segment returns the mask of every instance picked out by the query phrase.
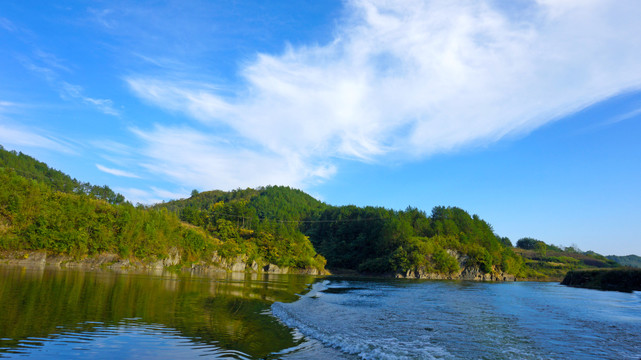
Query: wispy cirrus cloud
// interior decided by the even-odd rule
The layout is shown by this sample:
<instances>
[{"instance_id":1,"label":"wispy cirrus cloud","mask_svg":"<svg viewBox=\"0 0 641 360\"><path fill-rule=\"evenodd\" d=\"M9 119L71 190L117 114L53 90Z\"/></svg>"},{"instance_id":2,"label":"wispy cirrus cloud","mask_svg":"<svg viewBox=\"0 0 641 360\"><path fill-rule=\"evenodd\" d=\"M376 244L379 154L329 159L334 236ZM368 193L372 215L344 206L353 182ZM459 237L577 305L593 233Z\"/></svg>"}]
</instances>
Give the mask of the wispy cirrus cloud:
<instances>
[{"instance_id":1,"label":"wispy cirrus cloud","mask_svg":"<svg viewBox=\"0 0 641 360\"><path fill-rule=\"evenodd\" d=\"M641 115L641 108L639 108L628 112L624 114L619 115L612 118L603 123L604 127L606 125L610 125L615 124L619 122L627 120L632 119Z\"/></svg>"},{"instance_id":2,"label":"wispy cirrus cloud","mask_svg":"<svg viewBox=\"0 0 641 360\"><path fill-rule=\"evenodd\" d=\"M75 146L55 135L50 134L44 131L34 129L18 124L13 117L20 117L27 105L9 101L0 100L0 145L12 147L20 149L25 147L40 148L71 154L76 153Z\"/></svg>"},{"instance_id":3,"label":"wispy cirrus cloud","mask_svg":"<svg viewBox=\"0 0 641 360\"><path fill-rule=\"evenodd\" d=\"M141 177L131 172L126 171L107 167L100 164L96 164L96 166L100 171L113 175L121 177L135 178L139 178Z\"/></svg>"},{"instance_id":4,"label":"wispy cirrus cloud","mask_svg":"<svg viewBox=\"0 0 641 360\"><path fill-rule=\"evenodd\" d=\"M163 200L170 199L179 199L189 197L189 191L177 192L167 190L153 186L148 189L143 189L131 187L115 187L113 190L124 195L128 201L134 204L139 204L150 205L162 202Z\"/></svg>"},{"instance_id":5,"label":"wispy cirrus cloud","mask_svg":"<svg viewBox=\"0 0 641 360\"><path fill-rule=\"evenodd\" d=\"M61 98L67 100L80 101L85 104L90 106L105 114L115 116L120 116L120 112L115 107L112 100L106 99L94 98L86 95L83 87L63 80L61 73L69 73L73 71L67 66L63 60L60 59L55 55L36 48L31 56L23 55L19 56L20 61L25 68L39 75L48 83L50 87L57 91Z\"/></svg>"},{"instance_id":6,"label":"wispy cirrus cloud","mask_svg":"<svg viewBox=\"0 0 641 360\"><path fill-rule=\"evenodd\" d=\"M14 102L0 100L0 114L5 112L10 111L15 108L20 106L21 105Z\"/></svg>"},{"instance_id":7,"label":"wispy cirrus cloud","mask_svg":"<svg viewBox=\"0 0 641 360\"><path fill-rule=\"evenodd\" d=\"M0 17L0 28L2 28L7 31L11 32L15 32L17 29L17 28L9 19L2 17Z\"/></svg>"},{"instance_id":8,"label":"wispy cirrus cloud","mask_svg":"<svg viewBox=\"0 0 641 360\"><path fill-rule=\"evenodd\" d=\"M505 137L524 133L614 95L641 87L641 38L630 34L641 33L640 4L634 1L592 1L560 2L543 0L525 2L505 8L507 3L491 1L409 1L355 0L347 3L348 14L337 27L335 38L327 44L288 47L280 54L260 54L239 68L243 81L232 95L216 91L216 85L141 73L128 76L125 80L136 95L156 106L184 114L200 122L195 127L139 129L134 131L143 142L150 171L162 173L186 185L198 177L202 186L227 187L240 184L262 184L278 181L296 185L335 173L334 158L344 158L365 161L385 161L389 159L415 159L472 146L492 143ZM221 132L227 136L229 143L219 140Z\"/></svg>"},{"instance_id":9,"label":"wispy cirrus cloud","mask_svg":"<svg viewBox=\"0 0 641 360\"><path fill-rule=\"evenodd\" d=\"M74 146L63 140L54 136L37 132L32 129L24 128L18 125L14 125L9 123L0 123L0 144L21 149L26 148L41 148L60 152L70 154L76 153Z\"/></svg>"},{"instance_id":10,"label":"wispy cirrus cloud","mask_svg":"<svg viewBox=\"0 0 641 360\"><path fill-rule=\"evenodd\" d=\"M114 108L113 100L107 99L101 99L93 98L89 97L84 94L84 89L80 86L71 84L64 81L59 83L59 92L63 98L71 98L80 100L84 103L92 106L107 115L119 116L120 112Z\"/></svg>"},{"instance_id":11,"label":"wispy cirrus cloud","mask_svg":"<svg viewBox=\"0 0 641 360\"><path fill-rule=\"evenodd\" d=\"M221 188L232 189L239 187L254 187L272 184L302 185L310 178L322 179L330 177L336 171L335 167L321 160L314 163L305 160L295 153L287 154L277 154L265 149L256 149L229 141L226 138L200 132L188 127L174 127L156 126L152 131L132 130L145 145L141 150L142 161L139 165L151 173L160 174L175 180L187 187L203 189Z\"/></svg>"}]
</instances>

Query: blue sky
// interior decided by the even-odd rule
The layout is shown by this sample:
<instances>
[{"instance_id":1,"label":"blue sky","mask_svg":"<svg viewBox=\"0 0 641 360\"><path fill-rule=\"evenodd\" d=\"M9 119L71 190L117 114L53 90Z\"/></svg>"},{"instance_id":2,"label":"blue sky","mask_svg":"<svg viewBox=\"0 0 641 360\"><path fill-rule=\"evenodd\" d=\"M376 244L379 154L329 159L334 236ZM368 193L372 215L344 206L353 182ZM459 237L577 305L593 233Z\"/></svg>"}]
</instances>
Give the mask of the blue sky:
<instances>
[{"instance_id":1,"label":"blue sky","mask_svg":"<svg viewBox=\"0 0 641 360\"><path fill-rule=\"evenodd\" d=\"M623 0L557 1L383 1L264 1L145 2L113 1L25 1L0 3L0 145L27 153L80 180L109 185L133 202L150 203L188 196L191 190L233 189L266 185L287 185L301 189L330 204L377 205L401 210L410 205L429 211L435 205L458 206L489 221L497 233L515 240L528 235L554 244L619 255L641 254L641 165L641 36L641 3Z\"/></svg>"}]
</instances>

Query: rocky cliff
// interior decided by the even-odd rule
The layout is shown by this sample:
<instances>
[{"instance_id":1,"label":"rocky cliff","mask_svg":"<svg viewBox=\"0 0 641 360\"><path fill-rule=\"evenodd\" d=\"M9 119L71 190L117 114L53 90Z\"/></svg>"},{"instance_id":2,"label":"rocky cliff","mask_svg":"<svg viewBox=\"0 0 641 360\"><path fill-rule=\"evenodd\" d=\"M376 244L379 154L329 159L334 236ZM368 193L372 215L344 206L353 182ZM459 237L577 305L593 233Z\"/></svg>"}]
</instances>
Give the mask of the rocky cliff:
<instances>
[{"instance_id":1,"label":"rocky cliff","mask_svg":"<svg viewBox=\"0 0 641 360\"><path fill-rule=\"evenodd\" d=\"M459 263L459 271L448 274L439 273L432 271L425 267L417 268L408 270L405 274L396 274L396 278L434 279L443 280L460 280L483 281L515 281L517 280L515 276L511 274L507 274L495 268L493 272L489 273L482 272L478 265L471 264L469 257L462 255L455 251L448 250L448 253L452 256L456 258Z\"/></svg>"},{"instance_id":2,"label":"rocky cliff","mask_svg":"<svg viewBox=\"0 0 641 360\"><path fill-rule=\"evenodd\" d=\"M44 251L8 251L0 252L0 264L19 265L30 267L42 267L46 266L87 269L93 269L102 268L118 270L132 269L137 270L162 270L169 267L199 273L224 272L245 272L279 274L328 275L329 271L321 272L314 268L300 268L279 267L273 264L259 264L254 261L250 263L242 256L231 259L222 258L216 252L210 261L190 264L182 264L180 255L177 250L172 250L167 258L161 259L144 260L123 258L116 254L106 253L77 259L71 256L55 254Z\"/></svg>"}]
</instances>

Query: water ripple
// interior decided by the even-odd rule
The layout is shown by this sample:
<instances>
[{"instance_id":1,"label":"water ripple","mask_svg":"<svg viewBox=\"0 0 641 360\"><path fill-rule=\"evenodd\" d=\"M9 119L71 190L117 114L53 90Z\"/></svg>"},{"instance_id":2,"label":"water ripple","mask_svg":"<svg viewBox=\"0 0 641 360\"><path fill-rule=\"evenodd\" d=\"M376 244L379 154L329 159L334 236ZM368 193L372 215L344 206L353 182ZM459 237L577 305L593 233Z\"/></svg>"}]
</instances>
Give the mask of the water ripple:
<instances>
[{"instance_id":1,"label":"water ripple","mask_svg":"<svg viewBox=\"0 0 641 360\"><path fill-rule=\"evenodd\" d=\"M4 347L1 341L16 342L10 339L0 339L0 358L11 358L18 356L77 359L84 358L101 359L124 358L151 359L182 359L199 358L203 356L211 358L240 359L250 359L248 355L238 351L222 349L210 343L200 343L191 338L187 338L181 335L179 331L157 324L144 323L138 318L124 319L116 324L105 324L98 322L84 322L72 327L76 329L82 329L89 325L93 327L91 331L83 330L76 331L68 328L46 338L32 337L17 341L16 346Z\"/></svg>"},{"instance_id":2,"label":"water ripple","mask_svg":"<svg viewBox=\"0 0 641 360\"><path fill-rule=\"evenodd\" d=\"M308 338L362 359L456 359L461 358L516 359L639 359L641 355L641 303L638 295L569 288L549 283L513 283L507 284L448 282L391 283L353 280L316 283L308 294L293 303L274 303L271 312L285 324L298 330Z\"/></svg>"}]
</instances>

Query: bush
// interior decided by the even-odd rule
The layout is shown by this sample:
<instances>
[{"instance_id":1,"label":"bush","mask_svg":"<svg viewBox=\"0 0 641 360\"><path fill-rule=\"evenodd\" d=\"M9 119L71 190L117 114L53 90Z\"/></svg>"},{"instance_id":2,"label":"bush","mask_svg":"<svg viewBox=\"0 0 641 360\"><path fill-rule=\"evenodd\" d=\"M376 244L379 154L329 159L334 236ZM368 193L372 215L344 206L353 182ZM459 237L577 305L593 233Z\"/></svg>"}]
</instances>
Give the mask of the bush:
<instances>
[{"instance_id":1,"label":"bush","mask_svg":"<svg viewBox=\"0 0 641 360\"><path fill-rule=\"evenodd\" d=\"M441 248L440 248L435 251L433 257L434 265L435 269L439 271L439 272L451 274L457 272L459 269L459 264L455 257L449 254L448 252Z\"/></svg>"}]
</instances>

